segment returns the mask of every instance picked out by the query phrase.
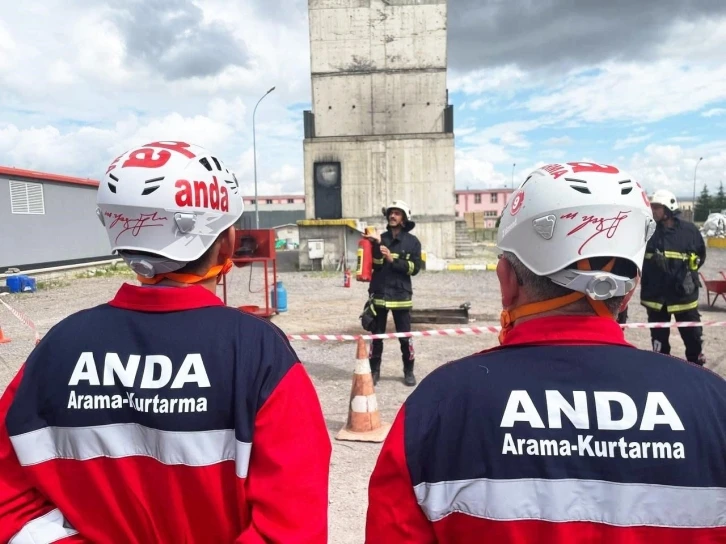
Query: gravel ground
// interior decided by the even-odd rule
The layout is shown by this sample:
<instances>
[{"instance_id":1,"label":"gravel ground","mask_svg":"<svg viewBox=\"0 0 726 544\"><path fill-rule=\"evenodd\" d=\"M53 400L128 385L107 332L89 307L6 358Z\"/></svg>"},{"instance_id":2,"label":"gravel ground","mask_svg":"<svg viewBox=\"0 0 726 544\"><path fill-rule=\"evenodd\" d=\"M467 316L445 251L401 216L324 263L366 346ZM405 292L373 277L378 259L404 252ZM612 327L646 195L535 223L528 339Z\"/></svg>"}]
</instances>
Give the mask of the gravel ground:
<instances>
[{"instance_id":1,"label":"gravel ground","mask_svg":"<svg viewBox=\"0 0 726 544\"><path fill-rule=\"evenodd\" d=\"M331 471L330 504L330 541L339 544L356 544L363 541L368 481L381 445L335 441L333 437L345 423L355 354L355 344L332 342L294 342L294 346L316 385L334 446ZM366 285L353 281L350 289L342 288L342 274L322 273L286 273L278 276L288 290L288 312L274 317L273 322L289 334L312 333L360 333L357 317L366 298ZM497 324L500 306L496 276L493 272L424 272L413 280L417 307L457 307L464 302L471 302L471 314L477 316L477 324ZM127 277L118 276L74 280L71 284L27 295L11 295L3 297L4 301L24 313L34 321L41 334L70 313L106 302ZM439 365L496 345L496 335L486 334L481 336L418 338L414 340L417 358L416 373L419 380ZM403 385L399 346L395 339L385 343L381 380L376 389L382 419L390 423L411 390ZM0 306L0 327L13 342L0 345L0 393L4 389L34 345L32 332ZM228 302L232 305L263 303L262 269L234 269L230 277ZM721 328L704 328L705 350L709 367L726 376L726 336ZM726 251L710 250L703 272L708 279L720 278L718 272L726 269ZM701 292L702 320L726 320L726 302L720 299L713 309L707 309L705 293ZM626 330L626 338L637 346L650 349L648 330ZM630 309L630 322L645 322L645 313L636 294ZM683 345L676 331L672 330L673 355L683 356ZM419 330L437 327L417 326Z\"/></svg>"}]
</instances>

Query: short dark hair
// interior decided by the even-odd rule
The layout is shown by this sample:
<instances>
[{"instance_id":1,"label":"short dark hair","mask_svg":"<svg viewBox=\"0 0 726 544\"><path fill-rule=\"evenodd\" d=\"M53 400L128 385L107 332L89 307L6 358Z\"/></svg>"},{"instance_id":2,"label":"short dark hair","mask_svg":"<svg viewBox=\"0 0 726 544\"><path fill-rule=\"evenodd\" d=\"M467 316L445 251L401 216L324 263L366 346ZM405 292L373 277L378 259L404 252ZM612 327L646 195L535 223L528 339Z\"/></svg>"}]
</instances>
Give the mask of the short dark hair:
<instances>
[{"instance_id":1,"label":"short dark hair","mask_svg":"<svg viewBox=\"0 0 726 544\"><path fill-rule=\"evenodd\" d=\"M545 276L540 276L531 271L514 253L504 251L502 255L511 265L521 285L525 286L526 290L534 298L533 302L544 301L568 295L573 291L555 283L549 278ZM590 315L596 313L585 297L567 306L569 313L575 314ZM614 273L628 277L635 277L637 271L630 261L623 259L617 259L613 268ZM620 313L624 297L614 297L603 301L609 312L615 317ZM593 269L601 269L611 260L607 257L589 259Z\"/></svg>"},{"instance_id":2,"label":"short dark hair","mask_svg":"<svg viewBox=\"0 0 726 544\"><path fill-rule=\"evenodd\" d=\"M174 273L198 275L202 275L208 271L210 267L211 255L216 243L219 239L219 236L212 245L197 259L188 263Z\"/></svg>"},{"instance_id":3,"label":"short dark hair","mask_svg":"<svg viewBox=\"0 0 726 544\"><path fill-rule=\"evenodd\" d=\"M198 258L185 264L182 268L175 270L174 273L188 274L200 276L205 274L209 270L212 252L215 246L215 245L226 232L226 228L225 231L219 234L219 235L206 251ZM130 250L122 252L130 255L134 255L155 257L159 257L159 255L151 252Z\"/></svg>"}]
</instances>

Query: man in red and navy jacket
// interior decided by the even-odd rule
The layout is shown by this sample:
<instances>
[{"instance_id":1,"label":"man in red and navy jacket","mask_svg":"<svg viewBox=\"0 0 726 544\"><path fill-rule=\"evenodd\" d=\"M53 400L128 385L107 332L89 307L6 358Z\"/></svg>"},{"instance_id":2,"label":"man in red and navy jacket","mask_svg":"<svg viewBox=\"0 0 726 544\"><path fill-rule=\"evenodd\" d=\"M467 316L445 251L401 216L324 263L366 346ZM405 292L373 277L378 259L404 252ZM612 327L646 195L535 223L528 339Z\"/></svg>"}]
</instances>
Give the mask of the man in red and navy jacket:
<instances>
[{"instance_id":1,"label":"man in red and navy jacket","mask_svg":"<svg viewBox=\"0 0 726 544\"><path fill-rule=\"evenodd\" d=\"M328 479L331 444L313 383L280 329L262 319L225 306L215 293L219 278L229 270L235 246L234 224L243 210L236 179L219 161L199 148L176 142L154 142L119 158L99 190L99 216L109 232L111 243L135 270L142 285L124 284L110 302L74 314L54 326L36 347L0 400L0 542L13 544L86 543L102 544L203 543L261 544L267 542L323 544L327 542ZM180 175L197 180L211 179L220 203L227 199L226 212L175 206L187 190ZM162 177L165 184L148 199L148 178L157 184Z\"/></svg>"},{"instance_id":2,"label":"man in red and navy jacket","mask_svg":"<svg viewBox=\"0 0 726 544\"><path fill-rule=\"evenodd\" d=\"M527 179L505 210L497 241L503 251L497 269L503 302L501 346L442 366L425 378L401 408L383 447L370 482L366 542L372 544L494 543L501 544L588 543L669 544L726 542L726 380L706 369L662 354L639 350L628 344L615 317L627 304L638 281L646 241L653 231L652 217L637 183L614 167L584 163L545 166Z\"/></svg>"}]
</instances>

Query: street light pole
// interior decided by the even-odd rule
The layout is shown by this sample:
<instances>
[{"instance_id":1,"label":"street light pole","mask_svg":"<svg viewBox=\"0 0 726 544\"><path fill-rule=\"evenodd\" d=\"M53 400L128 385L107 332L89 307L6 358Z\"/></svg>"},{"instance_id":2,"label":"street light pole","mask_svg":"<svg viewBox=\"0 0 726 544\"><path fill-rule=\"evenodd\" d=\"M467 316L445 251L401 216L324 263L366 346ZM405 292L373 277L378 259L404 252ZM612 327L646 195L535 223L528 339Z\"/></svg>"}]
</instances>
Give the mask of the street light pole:
<instances>
[{"instance_id":1,"label":"street light pole","mask_svg":"<svg viewBox=\"0 0 726 544\"><path fill-rule=\"evenodd\" d=\"M511 182L511 187L513 190L513 183L514 170L516 166L516 163L513 163L512 171Z\"/></svg>"},{"instance_id":2,"label":"street light pole","mask_svg":"<svg viewBox=\"0 0 726 544\"><path fill-rule=\"evenodd\" d=\"M258 197L257 176L256 153L256 145L255 122L255 116L257 107L262 100L270 93L275 90L274 86L266 92L258 101L253 111L253 139L254 173L254 180L255 202L255 229L259 229L259 210Z\"/></svg>"},{"instance_id":3,"label":"street light pole","mask_svg":"<svg viewBox=\"0 0 726 544\"><path fill-rule=\"evenodd\" d=\"M698 166L703 159L703 157L700 157L695 166L694 171L693 194L693 205L692 203L693 215L692 220L695 224L696 201L696 182L697 170Z\"/></svg>"}]
</instances>

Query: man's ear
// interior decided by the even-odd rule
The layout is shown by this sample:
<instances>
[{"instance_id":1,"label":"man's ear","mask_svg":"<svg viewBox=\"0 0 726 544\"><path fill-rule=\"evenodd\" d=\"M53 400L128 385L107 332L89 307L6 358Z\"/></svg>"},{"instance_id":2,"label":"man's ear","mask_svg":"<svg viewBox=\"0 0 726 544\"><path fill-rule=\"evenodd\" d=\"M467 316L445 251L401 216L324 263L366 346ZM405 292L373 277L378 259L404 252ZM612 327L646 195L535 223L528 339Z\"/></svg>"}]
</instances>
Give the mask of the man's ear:
<instances>
[{"instance_id":1,"label":"man's ear","mask_svg":"<svg viewBox=\"0 0 726 544\"><path fill-rule=\"evenodd\" d=\"M227 259L233 256L235 250L236 234L234 226L230 226L219 238L220 244L218 255L219 264L223 264Z\"/></svg>"},{"instance_id":2,"label":"man's ear","mask_svg":"<svg viewBox=\"0 0 726 544\"><path fill-rule=\"evenodd\" d=\"M514 269L509 261L504 258L500 258L497 265L496 271L500 286L502 302L502 306L504 309L513 307L520 296L521 287Z\"/></svg>"}]
</instances>

